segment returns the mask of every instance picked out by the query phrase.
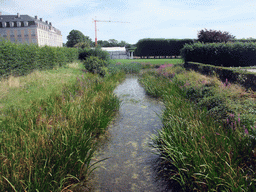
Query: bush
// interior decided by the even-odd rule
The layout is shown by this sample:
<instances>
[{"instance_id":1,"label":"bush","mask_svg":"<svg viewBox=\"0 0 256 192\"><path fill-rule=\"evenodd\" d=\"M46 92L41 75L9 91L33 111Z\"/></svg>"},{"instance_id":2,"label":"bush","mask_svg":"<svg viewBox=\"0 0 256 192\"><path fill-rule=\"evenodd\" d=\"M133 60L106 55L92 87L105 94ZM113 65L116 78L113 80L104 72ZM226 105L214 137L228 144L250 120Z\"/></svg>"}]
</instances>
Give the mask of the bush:
<instances>
[{"instance_id":1,"label":"bush","mask_svg":"<svg viewBox=\"0 0 256 192\"><path fill-rule=\"evenodd\" d=\"M108 61L110 59L109 54L107 51L104 51L100 48L97 48L93 49L80 49L79 52L79 58L80 60L84 60L88 57L93 56L98 57L100 59Z\"/></svg>"},{"instance_id":2,"label":"bush","mask_svg":"<svg viewBox=\"0 0 256 192\"><path fill-rule=\"evenodd\" d=\"M105 76L106 74L106 70L103 68L107 66L107 62L97 57L93 56L90 56L85 59L83 63L85 67L88 71L92 73L96 73L102 76Z\"/></svg>"}]
</instances>

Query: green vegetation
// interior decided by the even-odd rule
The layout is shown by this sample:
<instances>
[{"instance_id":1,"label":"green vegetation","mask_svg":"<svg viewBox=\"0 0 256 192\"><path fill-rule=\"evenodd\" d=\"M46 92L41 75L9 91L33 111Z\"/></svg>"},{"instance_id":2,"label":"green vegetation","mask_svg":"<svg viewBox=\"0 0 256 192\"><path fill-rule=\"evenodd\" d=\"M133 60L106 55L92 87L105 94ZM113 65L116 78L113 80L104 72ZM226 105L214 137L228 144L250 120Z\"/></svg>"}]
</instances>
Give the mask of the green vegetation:
<instances>
[{"instance_id":1,"label":"green vegetation","mask_svg":"<svg viewBox=\"0 0 256 192\"><path fill-rule=\"evenodd\" d=\"M193 62L197 62L206 64L210 64L218 66L231 67L238 67L251 66L255 65L256 57L256 43L248 43L237 42L233 43L205 43L207 44L202 43L186 44L181 51L182 58L183 58L185 62L191 61Z\"/></svg>"},{"instance_id":2,"label":"green vegetation","mask_svg":"<svg viewBox=\"0 0 256 192\"><path fill-rule=\"evenodd\" d=\"M48 47L50 46L39 47L33 44L29 45L30 44L16 44L9 41L4 40L0 42L0 77L11 75L19 76L20 75L24 75L28 74L34 70L51 69L55 67L64 65L68 63L72 62L78 58L78 50L69 48L61 47L63 48L57 47Z\"/></svg>"},{"instance_id":3,"label":"green vegetation","mask_svg":"<svg viewBox=\"0 0 256 192\"><path fill-rule=\"evenodd\" d=\"M186 43L189 44L193 43L195 41L191 39L153 39L147 38L149 39L142 39L137 42L136 46L135 55L138 56L178 56L180 55L180 51Z\"/></svg>"},{"instance_id":4,"label":"green vegetation","mask_svg":"<svg viewBox=\"0 0 256 192\"><path fill-rule=\"evenodd\" d=\"M120 73L103 78L93 74L83 72L82 65L73 63L64 67L46 71L37 71L25 77L11 77L7 80L0 81L4 91L3 99L6 99L7 103L2 103L0 125L0 159L1 163L0 172L0 188L4 191L60 191L65 188L74 187L76 183L84 183L93 169L90 164L91 159L97 143L97 138L103 133L119 106L119 101L112 93L116 85L124 78L124 74ZM8 98L13 94L17 99L12 100ZM26 98L30 92L30 97Z\"/></svg>"},{"instance_id":5,"label":"green vegetation","mask_svg":"<svg viewBox=\"0 0 256 192\"><path fill-rule=\"evenodd\" d=\"M108 66L107 65L107 61L100 59L98 58L100 57L90 56L86 58L87 59L83 61L83 63L85 67L88 71L89 72L96 74L98 74L102 76L105 76L106 74L106 70L104 70L104 67Z\"/></svg>"},{"instance_id":6,"label":"green vegetation","mask_svg":"<svg viewBox=\"0 0 256 192\"><path fill-rule=\"evenodd\" d=\"M241 85L247 89L251 89L256 92L256 74L246 70L251 69L253 69L253 67L223 67L193 62L188 62L184 64L184 66L187 70L191 69L195 71L200 72L201 74L213 76L217 75L219 79L223 82L227 81L227 80L231 83L236 83Z\"/></svg>"},{"instance_id":7,"label":"green vegetation","mask_svg":"<svg viewBox=\"0 0 256 192\"><path fill-rule=\"evenodd\" d=\"M89 37L90 36L85 36L81 31L77 30L72 29L74 30L70 31L69 35L67 37L68 40L66 44L67 47L79 47L84 48L84 47L88 48L92 46L93 46L93 42L92 41Z\"/></svg>"},{"instance_id":8,"label":"green vegetation","mask_svg":"<svg viewBox=\"0 0 256 192\"><path fill-rule=\"evenodd\" d=\"M110 59L109 54L107 51L104 51L98 47L94 49L80 49L79 52L79 59L82 60L87 60L85 59L91 56L95 56L99 58L100 59L108 61Z\"/></svg>"},{"instance_id":9,"label":"green vegetation","mask_svg":"<svg viewBox=\"0 0 256 192\"><path fill-rule=\"evenodd\" d=\"M235 37L228 32L226 31L220 31L209 29L211 30L203 29L199 31L197 37L198 35L198 37L197 41L200 42L206 43L223 42L227 42L235 39Z\"/></svg>"},{"instance_id":10,"label":"green vegetation","mask_svg":"<svg viewBox=\"0 0 256 192\"><path fill-rule=\"evenodd\" d=\"M135 62L138 63L142 64L143 68L147 68L159 66L167 63L179 64L183 63L183 60L181 59L138 59L128 60L118 59L114 59L116 60L111 60L111 63L116 63L127 64Z\"/></svg>"},{"instance_id":11,"label":"green vegetation","mask_svg":"<svg viewBox=\"0 0 256 192\"><path fill-rule=\"evenodd\" d=\"M37 70L25 76L13 77L15 76L10 76L6 79L2 79L0 82L0 111L3 111L13 106L25 109L30 107L32 101L41 99L45 99L49 97L53 92L60 95L64 85L69 84L74 84L78 76L84 75L82 62L74 62L62 67L56 67L55 69L40 71Z\"/></svg>"},{"instance_id":12,"label":"green vegetation","mask_svg":"<svg viewBox=\"0 0 256 192\"><path fill-rule=\"evenodd\" d=\"M256 139L255 140L256 133L255 92L247 92L240 86L231 84L228 82L222 83L215 77L210 78L194 72L186 71L182 66L169 64L161 66L155 73L151 71L144 74L140 81L143 85L149 94L163 99L165 104L165 111L163 117L163 128L154 138L154 145L159 151L163 159L163 172L167 172L166 177L170 180L174 180L178 181L184 190L211 191L254 191L255 187Z\"/></svg>"}]
</instances>

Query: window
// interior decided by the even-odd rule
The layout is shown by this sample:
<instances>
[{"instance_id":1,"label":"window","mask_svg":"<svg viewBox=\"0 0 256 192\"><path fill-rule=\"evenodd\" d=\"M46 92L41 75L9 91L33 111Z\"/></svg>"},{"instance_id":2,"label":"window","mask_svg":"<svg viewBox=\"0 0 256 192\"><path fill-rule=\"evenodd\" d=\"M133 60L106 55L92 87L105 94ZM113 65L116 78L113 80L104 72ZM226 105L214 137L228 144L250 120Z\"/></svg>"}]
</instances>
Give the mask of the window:
<instances>
[{"instance_id":1,"label":"window","mask_svg":"<svg viewBox=\"0 0 256 192\"><path fill-rule=\"evenodd\" d=\"M24 31L24 35L26 38L29 34L28 33L28 29L25 29Z\"/></svg>"},{"instance_id":2,"label":"window","mask_svg":"<svg viewBox=\"0 0 256 192\"><path fill-rule=\"evenodd\" d=\"M31 32L31 36L36 36L35 31L35 29L32 29Z\"/></svg>"},{"instance_id":3,"label":"window","mask_svg":"<svg viewBox=\"0 0 256 192\"><path fill-rule=\"evenodd\" d=\"M6 22L2 22L2 27L6 27Z\"/></svg>"},{"instance_id":4,"label":"window","mask_svg":"<svg viewBox=\"0 0 256 192\"><path fill-rule=\"evenodd\" d=\"M14 22L10 22L10 27L14 27Z\"/></svg>"},{"instance_id":5,"label":"window","mask_svg":"<svg viewBox=\"0 0 256 192\"><path fill-rule=\"evenodd\" d=\"M17 37L21 37L22 35L21 34L21 30L17 30Z\"/></svg>"},{"instance_id":6,"label":"window","mask_svg":"<svg viewBox=\"0 0 256 192\"><path fill-rule=\"evenodd\" d=\"M32 39L32 43L38 44L37 43L37 39Z\"/></svg>"},{"instance_id":7,"label":"window","mask_svg":"<svg viewBox=\"0 0 256 192\"><path fill-rule=\"evenodd\" d=\"M24 23L24 26L28 26L28 22L26 20Z\"/></svg>"},{"instance_id":8,"label":"window","mask_svg":"<svg viewBox=\"0 0 256 192\"><path fill-rule=\"evenodd\" d=\"M11 29L10 31L10 35L11 39L13 37L15 37L14 30Z\"/></svg>"},{"instance_id":9,"label":"window","mask_svg":"<svg viewBox=\"0 0 256 192\"><path fill-rule=\"evenodd\" d=\"M5 30L2 31L2 36L5 37L7 37L7 34Z\"/></svg>"},{"instance_id":10,"label":"window","mask_svg":"<svg viewBox=\"0 0 256 192\"><path fill-rule=\"evenodd\" d=\"M17 27L21 27L21 22L17 22Z\"/></svg>"}]
</instances>

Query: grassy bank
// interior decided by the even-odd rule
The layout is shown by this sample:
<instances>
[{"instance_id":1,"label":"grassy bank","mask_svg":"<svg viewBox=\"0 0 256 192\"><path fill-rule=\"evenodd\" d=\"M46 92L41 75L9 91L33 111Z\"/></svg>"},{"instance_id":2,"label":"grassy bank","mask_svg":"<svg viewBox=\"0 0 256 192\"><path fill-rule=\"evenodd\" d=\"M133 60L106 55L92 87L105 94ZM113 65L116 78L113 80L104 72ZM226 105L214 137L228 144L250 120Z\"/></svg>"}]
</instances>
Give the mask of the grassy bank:
<instances>
[{"instance_id":1,"label":"grassy bank","mask_svg":"<svg viewBox=\"0 0 256 192\"><path fill-rule=\"evenodd\" d=\"M168 179L178 181L184 190L190 191L194 190L201 191L251 191L255 190L255 171L256 155L255 150L256 146L255 133L256 128L255 119L255 93L251 92L246 92L241 86L230 84L229 82L223 83L216 78L210 78L194 72L185 71L181 66L173 65L163 65L155 72L149 72L144 74L140 81L143 85L149 94L163 99L166 107L163 117L163 128L154 139L154 145L159 151L163 159L163 171Z\"/></svg>"},{"instance_id":2,"label":"grassy bank","mask_svg":"<svg viewBox=\"0 0 256 192\"><path fill-rule=\"evenodd\" d=\"M118 73L104 78L91 74L83 72L81 64L72 63L68 68L59 68L54 70L35 72L27 76L17 78L11 77L7 80L2 80L1 83L3 91L1 97L2 104L1 108L0 135L0 160L2 163L0 169L0 188L4 191L59 191L70 188L73 184L85 181L92 169L89 165L96 145L95 140L99 135L103 133L118 107L119 107L119 100L113 95L113 91L116 86L124 77L124 73Z\"/></svg>"},{"instance_id":3,"label":"grassy bank","mask_svg":"<svg viewBox=\"0 0 256 192\"><path fill-rule=\"evenodd\" d=\"M15 76L10 76L7 78L2 78L0 82L0 112L12 106L15 106L21 108L28 108L33 100L44 99L48 97L53 91L57 94L60 94L62 89L65 84L71 84L75 82L78 76L85 75L83 71L83 67L81 63L77 61L69 64L65 67L57 67L51 70L39 71L35 71L25 76L13 77Z\"/></svg>"}]
</instances>

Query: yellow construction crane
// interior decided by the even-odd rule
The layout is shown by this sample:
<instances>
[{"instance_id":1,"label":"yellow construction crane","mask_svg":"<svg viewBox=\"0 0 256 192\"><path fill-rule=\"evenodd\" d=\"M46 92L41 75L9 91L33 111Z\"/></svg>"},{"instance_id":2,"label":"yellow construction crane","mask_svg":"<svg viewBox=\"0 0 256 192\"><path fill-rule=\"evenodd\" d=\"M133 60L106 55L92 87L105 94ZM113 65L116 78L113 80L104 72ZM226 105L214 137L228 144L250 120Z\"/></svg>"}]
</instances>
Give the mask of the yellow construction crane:
<instances>
[{"instance_id":1,"label":"yellow construction crane","mask_svg":"<svg viewBox=\"0 0 256 192\"><path fill-rule=\"evenodd\" d=\"M96 23L99 22L113 22L126 23L131 23L129 22L116 21L106 20L96 20L96 16L94 20L93 18L93 22L95 22L95 46L97 46L97 28Z\"/></svg>"}]
</instances>

